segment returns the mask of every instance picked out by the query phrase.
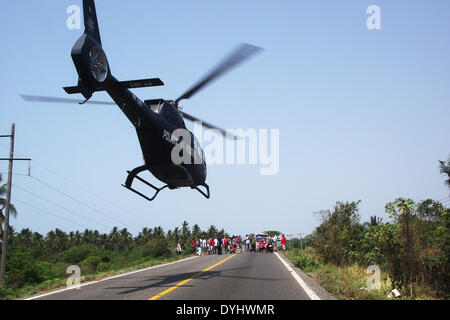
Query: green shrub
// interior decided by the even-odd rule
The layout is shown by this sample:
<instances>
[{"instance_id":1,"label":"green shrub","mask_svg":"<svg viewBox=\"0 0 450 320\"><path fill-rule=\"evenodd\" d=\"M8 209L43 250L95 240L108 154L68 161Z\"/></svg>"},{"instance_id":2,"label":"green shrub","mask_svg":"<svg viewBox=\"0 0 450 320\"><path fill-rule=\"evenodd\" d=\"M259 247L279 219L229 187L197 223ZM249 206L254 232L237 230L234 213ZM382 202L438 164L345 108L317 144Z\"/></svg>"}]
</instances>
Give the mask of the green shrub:
<instances>
[{"instance_id":1,"label":"green shrub","mask_svg":"<svg viewBox=\"0 0 450 320\"><path fill-rule=\"evenodd\" d=\"M8 288L9 287L13 289L19 288L27 284L39 283L45 280L51 279L56 276L51 267L51 263L47 262L36 261L29 252L10 251L8 254L7 266L6 271Z\"/></svg>"},{"instance_id":2,"label":"green shrub","mask_svg":"<svg viewBox=\"0 0 450 320\"><path fill-rule=\"evenodd\" d=\"M173 255L173 252L169 249L168 242L166 239L158 239L157 241L156 239L154 246L151 250L151 255L155 258L161 257L166 258L167 258Z\"/></svg>"},{"instance_id":3,"label":"green shrub","mask_svg":"<svg viewBox=\"0 0 450 320\"><path fill-rule=\"evenodd\" d=\"M88 274L95 273L96 269L97 271L97 267L101 262L102 264L102 260L100 257L96 256L90 256L81 262L80 267L83 274Z\"/></svg>"},{"instance_id":4,"label":"green shrub","mask_svg":"<svg viewBox=\"0 0 450 320\"><path fill-rule=\"evenodd\" d=\"M57 273L53 270L52 265L50 262L44 261L40 261L36 263L37 265L39 279L40 278L44 280L49 280L53 279L57 277Z\"/></svg>"},{"instance_id":5,"label":"green shrub","mask_svg":"<svg viewBox=\"0 0 450 320\"><path fill-rule=\"evenodd\" d=\"M81 246L73 247L69 249L54 255L52 260L55 262L65 262L69 264L70 265L78 265L79 263L87 258L92 255L95 255L98 250L94 247L87 245L83 245Z\"/></svg>"},{"instance_id":6,"label":"green shrub","mask_svg":"<svg viewBox=\"0 0 450 320\"><path fill-rule=\"evenodd\" d=\"M128 256L129 259L134 261L143 258L167 258L173 255L175 253L169 249L168 241L164 239L153 239L143 246L135 248L131 252Z\"/></svg>"},{"instance_id":7,"label":"green shrub","mask_svg":"<svg viewBox=\"0 0 450 320\"><path fill-rule=\"evenodd\" d=\"M315 258L307 255L300 254L294 258L293 264L297 267L301 269L306 272L310 272L314 270L319 268L321 265Z\"/></svg>"},{"instance_id":8,"label":"green shrub","mask_svg":"<svg viewBox=\"0 0 450 320\"><path fill-rule=\"evenodd\" d=\"M119 270L124 268L128 266L129 262L129 261L127 258L123 257L118 257L116 260L112 261L113 262L109 265L111 266L110 270Z\"/></svg>"},{"instance_id":9,"label":"green shrub","mask_svg":"<svg viewBox=\"0 0 450 320\"><path fill-rule=\"evenodd\" d=\"M102 262L98 264L96 270L98 272L107 272L111 270L111 265L110 263Z\"/></svg>"},{"instance_id":10,"label":"green shrub","mask_svg":"<svg viewBox=\"0 0 450 320\"><path fill-rule=\"evenodd\" d=\"M120 253L112 251L104 250L106 251L101 251L96 254L97 256L101 257L102 261L102 262L109 263L119 258L120 257Z\"/></svg>"},{"instance_id":11,"label":"green shrub","mask_svg":"<svg viewBox=\"0 0 450 320\"><path fill-rule=\"evenodd\" d=\"M334 211L326 210L319 211L323 222L315 229L313 244L325 262L330 262L339 265L344 265L359 259L360 257L358 250L360 246L360 240L362 237L362 227L359 223L360 217L358 213L360 200L356 202L337 202L333 210Z\"/></svg>"},{"instance_id":12,"label":"green shrub","mask_svg":"<svg viewBox=\"0 0 450 320\"><path fill-rule=\"evenodd\" d=\"M65 278L69 276L67 273L67 268L69 265L69 264L62 262L55 262L57 263L53 263L52 266L51 265L53 275L57 278Z\"/></svg>"},{"instance_id":13,"label":"green shrub","mask_svg":"<svg viewBox=\"0 0 450 320\"><path fill-rule=\"evenodd\" d=\"M134 248L127 254L127 258L131 261L135 261L139 260L144 257L148 256L148 252L146 252L146 246L140 246Z\"/></svg>"},{"instance_id":14,"label":"green shrub","mask_svg":"<svg viewBox=\"0 0 450 320\"><path fill-rule=\"evenodd\" d=\"M8 297L13 296L13 291L9 288L3 285L1 285L0 288L0 299L6 299Z\"/></svg>"}]
</instances>

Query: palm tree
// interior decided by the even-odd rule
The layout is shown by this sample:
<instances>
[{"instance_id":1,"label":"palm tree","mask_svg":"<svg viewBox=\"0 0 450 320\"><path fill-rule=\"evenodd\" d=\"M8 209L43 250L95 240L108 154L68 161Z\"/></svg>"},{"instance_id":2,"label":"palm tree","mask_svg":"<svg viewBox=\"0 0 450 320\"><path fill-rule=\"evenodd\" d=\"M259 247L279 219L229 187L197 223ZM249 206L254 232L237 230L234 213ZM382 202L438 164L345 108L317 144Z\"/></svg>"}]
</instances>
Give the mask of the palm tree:
<instances>
[{"instance_id":1,"label":"palm tree","mask_svg":"<svg viewBox=\"0 0 450 320\"><path fill-rule=\"evenodd\" d=\"M380 224L382 224L382 218L380 217L375 216L371 216L370 219L370 225L372 226L376 226Z\"/></svg>"},{"instance_id":2,"label":"palm tree","mask_svg":"<svg viewBox=\"0 0 450 320\"><path fill-rule=\"evenodd\" d=\"M58 252L61 251L65 250L69 248L69 240L67 234L63 231L57 228L56 227L55 232L56 241L58 245Z\"/></svg>"},{"instance_id":3,"label":"palm tree","mask_svg":"<svg viewBox=\"0 0 450 320\"><path fill-rule=\"evenodd\" d=\"M450 189L450 156L446 164L445 161L439 161L440 165L440 173L448 175L447 176L447 180L446 178L445 183Z\"/></svg>"},{"instance_id":4,"label":"palm tree","mask_svg":"<svg viewBox=\"0 0 450 320\"><path fill-rule=\"evenodd\" d=\"M5 208L6 204L6 199L2 197L6 194L7 185L6 187L6 184L2 184L4 185L0 185L0 232L3 232L3 224L4 220L3 209ZM14 217L17 217L17 211L15 207L10 202L9 210L10 214ZM0 183L2 180L2 176L0 173Z\"/></svg>"},{"instance_id":5,"label":"palm tree","mask_svg":"<svg viewBox=\"0 0 450 320\"><path fill-rule=\"evenodd\" d=\"M33 247L36 248L40 251L42 251L43 250L45 245L43 236L37 232L34 232L32 238Z\"/></svg>"},{"instance_id":6,"label":"palm tree","mask_svg":"<svg viewBox=\"0 0 450 320\"><path fill-rule=\"evenodd\" d=\"M14 238L14 244L18 246L28 247L28 248L32 247L33 243L33 234L31 230L27 228L21 230L21 232L16 234Z\"/></svg>"},{"instance_id":7,"label":"palm tree","mask_svg":"<svg viewBox=\"0 0 450 320\"><path fill-rule=\"evenodd\" d=\"M98 230L94 230L92 237L93 235L93 242L94 246L97 246L98 247L101 241L100 238L100 234Z\"/></svg>"},{"instance_id":8,"label":"palm tree","mask_svg":"<svg viewBox=\"0 0 450 320\"><path fill-rule=\"evenodd\" d=\"M217 228L213 225L211 225L208 230L207 233L209 237L214 237L216 236L218 232Z\"/></svg>"},{"instance_id":9,"label":"palm tree","mask_svg":"<svg viewBox=\"0 0 450 320\"><path fill-rule=\"evenodd\" d=\"M175 228L173 233L174 233L175 244L178 244L179 240L179 234L180 236L179 227L177 227Z\"/></svg>"},{"instance_id":10,"label":"palm tree","mask_svg":"<svg viewBox=\"0 0 450 320\"><path fill-rule=\"evenodd\" d=\"M132 243L132 237L131 233L128 232L127 228L123 228L123 229L119 231L119 237L120 241L119 246L120 250L129 249Z\"/></svg>"},{"instance_id":11,"label":"palm tree","mask_svg":"<svg viewBox=\"0 0 450 320\"><path fill-rule=\"evenodd\" d=\"M163 230L161 226L157 226L159 227L154 227L153 230L153 234L155 238L159 239L164 238L164 234Z\"/></svg>"},{"instance_id":12,"label":"palm tree","mask_svg":"<svg viewBox=\"0 0 450 320\"><path fill-rule=\"evenodd\" d=\"M382 218L375 215L376 216L370 216L370 221L368 222L364 222L362 225L362 226L364 229L368 228L372 226L376 226L382 224Z\"/></svg>"},{"instance_id":13,"label":"palm tree","mask_svg":"<svg viewBox=\"0 0 450 320\"><path fill-rule=\"evenodd\" d=\"M108 246L109 250L118 251L119 247L120 239L120 234L118 230L118 227L114 226L112 230L108 235Z\"/></svg>"},{"instance_id":14,"label":"palm tree","mask_svg":"<svg viewBox=\"0 0 450 320\"><path fill-rule=\"evenodd\" d=\"M45 239L46 244L46 248L49 254L53 254L59 251L59 244L58 239L54 231L49 231L46 236Z\"/></svg>"},{"instance_id":15,"label":"palm tree","mask_svg":"<svg viewBox=\"0 0 450 320\"><path fill-rule=\"evenodd\" d=\"M184 221L182 225L181 236L181 245L184 250L186 248L186 244L191 234L188 223L187 221Z\"/></svg>"},{"instance_id":16,"label":"palm tree","mask_svg":"<svg viewBox=\"0 0 450 320\"><path fill-rule=\"evenodd\" d=\"M193 226L192 233L193 238L199 238L201 235L201 230L198 224L196 224Z\"/></svg>"}]
</instances>

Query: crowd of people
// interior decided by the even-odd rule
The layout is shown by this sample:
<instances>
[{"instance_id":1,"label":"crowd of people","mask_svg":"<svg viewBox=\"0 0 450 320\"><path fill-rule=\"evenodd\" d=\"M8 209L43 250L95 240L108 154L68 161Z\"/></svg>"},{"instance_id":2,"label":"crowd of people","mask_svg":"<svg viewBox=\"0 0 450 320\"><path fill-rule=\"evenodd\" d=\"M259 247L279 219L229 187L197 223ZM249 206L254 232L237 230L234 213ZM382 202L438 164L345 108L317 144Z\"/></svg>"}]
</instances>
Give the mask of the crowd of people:
<instances>
[{"instance_id":1,"label":"crowd of people","mask_svg":"<svg viewBox=\"0 0 450 320\"><path fill-rule=\"evenodd\" d=\"M252 234L247 234L243 239L239 234L238 236L224 237L196 238L192 240L192 247L197 255L203 255L241 253L245 249L246 252L276 252L280 246L284 251L286 248L286 238L284 234L280 236L274 235L275 236L256 237ZM181 248L180 244L177 244L177 253L181 255Z\"/></svg>"},{"instance_id":2,"label":"crowd of people","mask_svg":"<svg viewBox=\"0 0 450 320\"><path fill-rule=\"evenodd\" d=\"M192 246L195 250L197 255L201 255L222 254L235 253L242 250L242 237L233 235L232 237L227 237L195 238L192 242Z\"/></svg>"}]
</instances>

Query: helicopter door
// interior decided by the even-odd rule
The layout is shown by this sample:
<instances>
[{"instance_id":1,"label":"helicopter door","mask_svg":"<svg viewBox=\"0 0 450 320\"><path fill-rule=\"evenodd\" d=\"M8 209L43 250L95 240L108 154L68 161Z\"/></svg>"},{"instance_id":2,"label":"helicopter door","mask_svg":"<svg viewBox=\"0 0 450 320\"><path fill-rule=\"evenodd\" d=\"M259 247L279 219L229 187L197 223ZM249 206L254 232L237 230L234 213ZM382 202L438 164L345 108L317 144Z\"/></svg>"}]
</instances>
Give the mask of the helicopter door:
<instances>
[{"instance_id":1,"label":"helicopter door","mask_svg":"<svg viewBox=\"0 0 450 320\"><path fill-rule=\"evenodd\" d=\"M192 138L193 136L193 140L194 160L193 164L205 164L205 156L200 144L196 136L191 133Z\"/></svg>"}]
</instances>

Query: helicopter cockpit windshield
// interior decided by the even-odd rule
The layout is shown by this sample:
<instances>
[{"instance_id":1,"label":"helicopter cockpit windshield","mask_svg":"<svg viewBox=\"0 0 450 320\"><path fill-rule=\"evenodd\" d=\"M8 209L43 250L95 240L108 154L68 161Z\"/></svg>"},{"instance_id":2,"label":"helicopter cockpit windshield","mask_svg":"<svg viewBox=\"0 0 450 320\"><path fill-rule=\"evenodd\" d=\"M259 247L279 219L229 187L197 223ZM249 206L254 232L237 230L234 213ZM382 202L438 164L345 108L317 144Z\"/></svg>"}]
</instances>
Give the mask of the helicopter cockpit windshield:
<instances>
[{"instance_id":1,"label":"helicopter cockpit windshield","mask_svg":"<svg viewBox=\"0 0 450 320\"><path fill-rule=\"evenodd\" d=\"M162 100L151 104L149 104L149 106L153 112L157 113L161 113L160 112L164 104L164 103Z\"/></svg>"},{"instance_id":2,"label":"helicopter cockpit windshield","mask_svg":"<svg viewBox=\"0 0 450 320\"><path fill-rule=\"evenodd\" d=\"M176 126L180 128L185 128L185 124L182 116L179 112L174 105L162 99L153 99L151 100L144 100L145 104L155 113L158 114Z\"/></svg>"}]
</instances>

